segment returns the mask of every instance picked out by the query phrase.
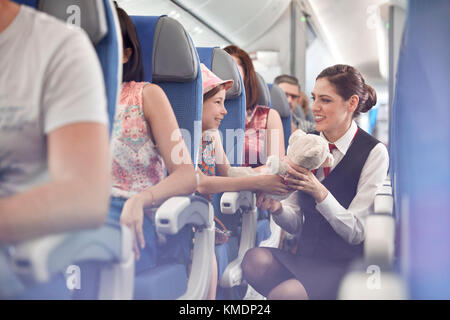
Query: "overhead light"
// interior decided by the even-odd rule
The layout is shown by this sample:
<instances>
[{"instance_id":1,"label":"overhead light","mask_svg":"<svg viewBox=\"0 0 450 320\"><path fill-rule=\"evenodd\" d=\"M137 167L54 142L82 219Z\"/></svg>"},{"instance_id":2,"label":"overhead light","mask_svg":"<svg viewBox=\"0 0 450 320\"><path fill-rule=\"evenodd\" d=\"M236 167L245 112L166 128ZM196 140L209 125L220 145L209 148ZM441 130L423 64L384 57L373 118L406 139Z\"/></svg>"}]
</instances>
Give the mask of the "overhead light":
<instances>
[{"instance_id":1,"label":"overhead light","mask_svg":"<svg viewBox=\"0 0 450 320\"><path fill-rule=\"evenodd\" d=\"M384 3L378 7L376 23L376 34L378 51L379 63L379 70L381 75L383 79L387 80L389 75L389 59L388 44L389 20L389 3Z\"/></svg>"},{"instance_id":2,"label":"overhead light","mask_svg":"<svg viewBox=\"0 0 450 320\"><path fill-rule=\"evenodd\" d=\"M317 3L314 1L309 1L311 7L315 13L316 18L321 28L323 35L325 39L324 39L330 50L330 54L334 59L336 64L337 63L345 63L345 62L342 57L341 53L337 44L333 36L332 37L333 34L327 27L318 13L320 12L319 8L317 7Z\"/></svg>"},{"instance_id":3,"label":"overhead light","mask_svg":"<svg viewBox=\"0 0 450 320\"><path fill-rule=\"evenodd\" d=\"M176 12L178 11L173 10L167 15L170 17L171 17L175 19L179 19L180 15L181 17L180 13Z\"/></svg>"}]
</instances>

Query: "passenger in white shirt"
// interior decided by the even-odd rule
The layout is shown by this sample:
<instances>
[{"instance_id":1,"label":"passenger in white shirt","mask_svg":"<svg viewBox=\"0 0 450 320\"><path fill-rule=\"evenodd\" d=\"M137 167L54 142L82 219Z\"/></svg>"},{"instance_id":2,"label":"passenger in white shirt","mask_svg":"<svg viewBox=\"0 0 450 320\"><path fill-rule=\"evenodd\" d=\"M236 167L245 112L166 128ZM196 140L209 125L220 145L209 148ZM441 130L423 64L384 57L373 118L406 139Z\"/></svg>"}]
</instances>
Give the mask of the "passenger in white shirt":
<instances>
[{"instance_id":1,"label":"passenger in white shirt","mask_svg":"<svg viewBox=\"0 0 450 320\"><path fill-rule=\"evenodd\" d=\"M11 244L49 234L70 230L100 226L106 219L110 191L109 166L109 145L105 90L101 67L94 49L85 32L78 28L70 28L62 21L26 6L21 6L8 0L0 0L0 239L0 244Z\"/></svg>"},{"instance_id":2,"label":"passenger in white shirt","mask_svg":"<svg viewBox=\"0 0 450 320\"><path fill-rule=\"evenodd\" d=\"M298 235L297 252L294 254L274 248L255 248L248 251L242 264L245 279L258 291L270 299L335 299L340 281L350 262L362 256L365 218L372 211L376 191L386 177L389 164L388 152L385 146L358 127L353 119L363 112L369 111L376 103L376 92L364 80L358 70L346 65L336 65L323 70L317 78L312 94L314 101L312 105L317 131L329 142L335 161L331 168L320 168L314 173L299 167L291 168L285 180L289 187L296 190L289 198L280 202L261 195L258 199L258 207L271 212L275 222L287 231Z\"/></svg>"}]
</instances>

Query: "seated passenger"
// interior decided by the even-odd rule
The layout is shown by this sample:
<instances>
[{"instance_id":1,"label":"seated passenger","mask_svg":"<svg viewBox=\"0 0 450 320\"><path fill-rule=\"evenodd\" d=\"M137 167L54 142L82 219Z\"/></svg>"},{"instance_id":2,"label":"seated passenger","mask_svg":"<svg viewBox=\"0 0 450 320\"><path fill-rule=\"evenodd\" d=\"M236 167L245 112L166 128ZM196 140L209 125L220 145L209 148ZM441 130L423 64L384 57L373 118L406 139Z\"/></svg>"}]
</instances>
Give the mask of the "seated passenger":
<instances>
[{"instance_id":1,"label":"seated passenger","mask_svg":"<svg viewBox=\"0 0 450 320\"><path fill-rule=\"evenodd\" d=\"M353 119L363 112L369 111L376 103L376 94L372 87L366 84L360 73L353 67L346 65L335 65L322 71L317 78L312 94L314 100L312 107L318 132L329 142L335 161L331 168L320 168L314 173L298 166L288 171L290 176L285 179L288 186L297 191L281 203L265 197L258 198L258 206L271 212L275 222L289 232L299 234L296 254L275 248L253 248L246 253L242 265L244 279L259 292L270 299L336 299L339 284L350 262L363 255L364 227L365 217L372 211L377 188L381 185L386 177L389 164L388 152L384 145L358 127Z\"/></svg>"},{"instance_id":2,"label":"seated passenger","mask_svg":"<svg viewBox=\"0 0 450 320\"><path fill-rule=\"evenodd\" d=\"M203 89L202 138L202 150L201 159L198 171L199 177L199 182L197 191L211 201L213 194L228 191L241 191L245 190L265 192L273 194L284 194L289 190L282 182L281 176L275 175L264 175L249 177L236 178L226 177L230 164L224 151L218 129L222 120L227 113L224 105L226 92L232 86L233 80L222 80L208 69L205 65L201 64L202 73ZM226 227L216 218L216 244L223 243L227 239L226 231ZM209 298L214 299L217 283L217 268L216 259L214 259L214 268Z\"/></svg>"},{"instance_id":3,"label":"seated passenger","mask_svg":"<svg viewBox=\"0 0 450 320\"><path fill-rule=\"evenodd\" d=\"M244 83L246 99L245 141L245 154L244 165L253 167L254 168L264 165L268 157L272 155L283 157L285 153L283 127L281 119L277 111L266 106L262 106L257 104L259 93L256 73L250 57L246 52L237 46L231 45L223 49L232 56L237 64Z\"/></svg>"},{"instance_id":4,"label":"seated passenger","mask_svg":"<svg viewBox=\"0 0 450 320\"><path fill-rule=\"evenodd\" d=\"M143 82L143 70L141 50L134 24L128 14L116 4L123 40L123 84L114 122L112 137L112 194L109 218L128 226L133 233L135 257L138 261L136 265L136 273L155 266L157 251L157 237L153 217L157 207L170 197L178 195L188 195L195 191L196 183L193 166L187 149L181 137L176 141L171 140L172 133L179 129L177 122L169 101L162 89L158 86L147 82ZM176 146L181 150L183 161L171 157L172 149ZM169 174L166 177L166 167Z\"/></svg>"},{"instance_id":5,"label":"seated passenger","mask_svg":"<svg viewBox=\"0 0 450 320\"><path fill-rule=\"evenodd\" d=\"M297 78L296 77L284 74L284 75L277 76L274 80L274 83L278 85L285 93L287 97L290 106L292 123L291 124L291 133L298 129L300 129L308 133L315 131L314 124L314 119L311 111L309 107L309 102L307 97L301 90L301 88Z\"/></svg>"},{"instance_id":6,"label":"seated passenger","mask_svg":"<svg viewBox=\"0 0 450 320\"><path fill-rule=\"evenodd\" d=\"M100 227L106 219L110 184L109 163L109 145L105 89L101 67L94 49L85 32L78 28L70 28L62 21L24 5L19 5L8 0L0 0L0 197L0 244L11 244L49 234L78 229Z\"/></svg>"}]
</instances>

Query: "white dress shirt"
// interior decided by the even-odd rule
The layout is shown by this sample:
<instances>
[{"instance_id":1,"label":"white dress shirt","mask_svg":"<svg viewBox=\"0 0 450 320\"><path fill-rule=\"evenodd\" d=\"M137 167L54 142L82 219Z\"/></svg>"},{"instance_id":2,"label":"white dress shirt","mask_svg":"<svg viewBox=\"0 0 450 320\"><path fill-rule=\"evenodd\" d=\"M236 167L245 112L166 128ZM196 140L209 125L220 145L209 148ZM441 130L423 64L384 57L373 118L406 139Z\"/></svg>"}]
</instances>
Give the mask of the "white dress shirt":
<instances>
[{"instance_id":1,"label":"white dress shirt","mask_svg":"<svg viewBox=\"0 0 450 320\"><path fill-rule=\"evenodd\" d=\"M355 196L347 209L340 204L330 192L322 202L316 204L316 208L330 224L337 233L350 244L360 244L364 239L365 235L364 231L365 219L373 210L374 200L377 190L382 184L387 175L387 171L389 166L389 158L387 149L382 143L378 143L371 151L362 169ZM301 232L303 217L301 210L299 206L298 190L290 195L287 199L281 201L282 209L279 215L273 215L274 221L288 232L293 234ZM343 136L333 144L338 148L332 151L335 160L330 172L335 168L345 155L353 141L357 128L356 124L353 120L351 126ZM320 182L325 178L323 168L319 168L316 175ZM326 139L322 132L320 135Z\"/></svg>"}]
</instances>

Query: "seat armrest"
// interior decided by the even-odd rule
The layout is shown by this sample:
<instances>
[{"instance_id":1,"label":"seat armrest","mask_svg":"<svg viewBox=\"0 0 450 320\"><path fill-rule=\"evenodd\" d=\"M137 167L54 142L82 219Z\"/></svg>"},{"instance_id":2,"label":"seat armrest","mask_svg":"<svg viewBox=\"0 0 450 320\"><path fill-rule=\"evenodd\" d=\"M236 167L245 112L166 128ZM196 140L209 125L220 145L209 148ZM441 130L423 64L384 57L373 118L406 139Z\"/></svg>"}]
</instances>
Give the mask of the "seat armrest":
<instances>
[{"instance_id":1,"label":"seat armrest","mask_svg":"<svg viewBox=\"0 0 450 320\"><path fill-rule=\"evenodd\" d=\"M222 195L220 203L221 212L225 214L234 214L240 209L247 210L251 210L256 207L256 199L253 192L249 191L243 191L239 192L226 192Z\"/></svg>"},{"instance_id":2,"label":"seat armrest","mask_svg":"<svg viewBox=\"0 0 450 320\"><path fill-rule=\"evenodd\" d=\"M374 265L366 267L366 270L359 270L353 271L344 276L340 284L338 295L338 300L403 300L408 298L406 291L404 282L399 274L389 271L385 271L378 268Z\"/></svg>"},{"instance_id":3,"label":"seat armrest","mask_svg":"<svg viewBox=\"0 0 450 320\"><path fill-rule=\"evenodd\" d=\"M215 235L214 210L211 204L205 198L198 196L192 195L183 197L173 197L165 201L156 212L155 220L157 231L161 233L172 235L178 233L185 225L192 224L198 227L195 234L193 254L191 271L188 282L187 291L178 299L185 300L203 300L207 298L211 276L212 260L214 255Z\"/></svg>"},{"instance_id":4,"label":"seat armrest","mask_svg":"<svg viewBox=\"0 0 450 320\"><path fill-rule=\"evenodd\" d=\"M68 266L77 262L90 260L101 262L118 262L128 260L132 252L132 243L130 230L127 228L116 223L108 221L105 225L97 229L66 233L48 236L31 241L27 241L15 246L12 253L12 261L14 269L19 276L26 282L30 281L40 283L48 281L52 275L58 272L65 271Z\"/></svg>"},{"instance_id":5,"label":"seat armrest","mask_svg":"<svg viewBox=\"0 0 450 320\"><path fill-rule=\"evenodd\" d=\"M225 288L230 288L240 284L242 280L242 274L241 263L246 252L255 246L256 233L257 217L256 196L253 192L245 191L239 192L228 192L224 193L221 199L221 205L222 213L235 214L239 208L243 210L242 222L242 226L239 249L237 258L231 262L226 268L220 280L220 285Z\"/></svg>"},{"instance_id":6,"label":"seat armrest","mask_svg":"<svg viewBox=\"0 0 450 320\"><path fill-rule=\"evenodd\" d=\"M134 255L132 249L132 242L131 231L126 227L114 222L109 221L103 226L96 229L53 235L22 243L13 247L11 258L12 268L24 284L43 283L48 281L57 273L65 273L69 266L86 261L106 263L109 267L101 271L99 298L108 299L132 299L133 283L127 282L134 278Z\"/></svg>"},{"instance_id":7,"label":"seat armrest","mask_svg":"<svg viewBox=\"0 0 450 320\"><path fill-rule=\"evenodd\" d=\"M157 231L166 234L170 234L172 235L178 233L186 224L191 224L208 228L214 225L214 217L210 214L209 203L205 198L198 196L192 195L190 196L182 196L172 197L164 202L158 209L155 216L155 222Z\"/></svg>"},{"instance_id":8,"label":"seat armrest","mask_svg":"<svg viewBox=\"0 0 450 320\"><path fill-rule=\"evenodd\" d=\"M189 278L186 293L177 299L181 300L206 300L210 286L212 266L214 254L215 238L215 225L213 221L210 226L197 229L195 233L191 272ZM214 207L209 203L208 210L209 216L212 220L214 216Z\"/></svg>"},{"instance_id":9,"label":"seat armrest","mask_svg":"<svg viewBox=\"0 0 450 320\"><path fill-rule=\"evenodd\" d=\"M374 213L377 214L387 214L392 216L393 214L393 204L392 187L390 186L382 185L377 191L374 202Z\"/></svg>"},{"instance_id":10,"label":"seat armrest","mask_svg":"<svg viewBox=\"0 0 450 320\"><path fill-rule=\"evenodd\" d=\"M372 215L366 218L366 232L364 244L364 251L365 261L370 264L387 265L392 265L394 261L395 237L395 221L393 217L388 215Z\"/></svg>"}]
</instances>

